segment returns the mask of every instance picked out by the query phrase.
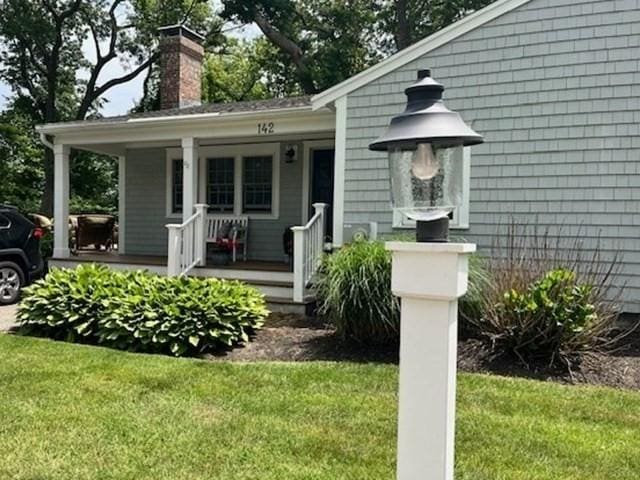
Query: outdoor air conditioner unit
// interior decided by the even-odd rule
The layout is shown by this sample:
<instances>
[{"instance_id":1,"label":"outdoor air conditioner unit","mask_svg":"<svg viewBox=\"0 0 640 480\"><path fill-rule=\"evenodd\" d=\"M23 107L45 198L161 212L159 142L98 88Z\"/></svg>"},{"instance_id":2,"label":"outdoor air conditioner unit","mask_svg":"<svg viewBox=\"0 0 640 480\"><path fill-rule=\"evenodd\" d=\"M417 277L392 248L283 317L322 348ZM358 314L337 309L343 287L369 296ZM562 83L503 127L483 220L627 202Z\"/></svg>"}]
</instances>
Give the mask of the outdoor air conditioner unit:
<instances>
[{"instance_id":1,"label":"outdoor air conditioner unit","mask_svg":"<svg viewBox=\"0 0 640 480\"><path fill-rule=\"evenodd\" d=\"M344 243L349 243L367 240L376 240L377 236L378 226L377 222L361 222L357 223L345 223L343 233Z\"/></svg>"}]
</instances>

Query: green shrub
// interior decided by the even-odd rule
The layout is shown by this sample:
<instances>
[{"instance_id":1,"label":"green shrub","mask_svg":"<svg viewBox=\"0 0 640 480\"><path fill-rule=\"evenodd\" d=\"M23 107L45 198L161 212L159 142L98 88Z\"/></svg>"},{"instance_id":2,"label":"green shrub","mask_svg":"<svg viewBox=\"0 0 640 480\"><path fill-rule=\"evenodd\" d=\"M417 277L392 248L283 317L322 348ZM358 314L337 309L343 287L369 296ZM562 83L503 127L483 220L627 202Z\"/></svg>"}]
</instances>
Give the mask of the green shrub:
<instances>
[{"instance_id":1,"label":"green shrub","mask_svg":"<svg viewBox=\"0 0 640 480\"><path fill-rule=\"evenodd\" d=\"M320 314L326 316L341 337L354 339L366 343L376 343L392 341L399 337L399 309L398 300L391 294L391 253L385 250L384 243L364 241L351 244L332 254L325 257L320 278L317 285L317 294Z\"/></svg>"},{"instance_id":2,"label":"green shrub","mask_svg":"<svg viewBox=\"0 0 640 480\"><path fill-rule=\"evenodd\" d=\"M601 321L592 299L594 289L592 285L578 283L574 272L564 269L557 269L549 272L533 283L524 291L512 289L504 294L501 302L497 303L492 312L484 317L482 331L498 349L514 353L527 364L543 361L553 364L559 361L571 361L581 352L590 349L594 341L594 332L598 332Z\"/></svg>"},{"instance_id":3,"label":"green shrub","mask_svg":"<svg viewBox=\"0 0 640 480\"><path fill-rule=\"evenodd\" d=\"M399 336L399 323L400 319L399 302L391 293L391 252L385 251L384 242L367 242L353 243L332 254L325 257L320 277L317 286L319 313L327 318L341 337L354 339L364 343L380 343L396 341ZM467 318L477 316L481 310L482 297L487 277L484 260L480 256L472 255L469 260L469 292L459 301L461 328L467 329ZM403 234L386 237L385 240L404 241L414 241L415 235Z\"/></svg>"},{"instance_id":4,"label":"green shrub","mask_svg":"<svg viewBox=\"0 0 640 480\"><path fill-rule=\"evenodd\" d=\"M483 283L482 291L475 312L467 318L477 335L486 340L496 355L513 354L527 367L543 364L570 368L580 363L586 352L607 350L629 332L613 333L618 314L618 301L623 290L616 286L620 266L619 257L602 252L598 244L586 245L582 235L566 236L559 232L552 236L548 230L541 231L536 225L519 224L512 221L504 231L501 227L496 234L492 251L486 262L487 279Z\"/></svg>"},{"instance_id":5,"label":"green shrub","mask_svg":"<svg viewBox=\"0 0 640 480\"><path fill-rule=\"evenodd\" d=\"M23 333L40 335L63 340L92 343L120 349L146 352L169 353L178 356L223 350L244 341L260 327L268 313L263 296L258 291L239 282L222 280L156 276L143 272L118 272L103 266L85 265L72 270L55 269L45 278L26 289L17 314Z\"/></svg>"},{"instance_id":6,"label":"green shrub","mask_svg":"<svg viewBox=\"0 0 640 480\"><path fill-rule=\"evenodd\" d=\"M470 333L474 331L474 327L473 320L481 317L483 309L483 302L490 278L486 259L477 253L469 256L469 264L468 271L469 273L467 293L459 300L459 320L460 330L465 333Z\"/></svg>"}]
</instances>

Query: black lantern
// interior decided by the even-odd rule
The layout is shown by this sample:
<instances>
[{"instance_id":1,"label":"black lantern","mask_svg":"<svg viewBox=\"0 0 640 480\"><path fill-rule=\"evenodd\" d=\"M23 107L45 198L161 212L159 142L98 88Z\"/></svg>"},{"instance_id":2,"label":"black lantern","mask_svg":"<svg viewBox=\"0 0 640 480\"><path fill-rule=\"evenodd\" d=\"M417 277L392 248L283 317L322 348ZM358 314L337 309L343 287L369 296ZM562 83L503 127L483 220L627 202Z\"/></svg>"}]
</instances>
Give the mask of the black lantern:
<instances>
[{"instance_id":1,"label":"black lantern","mask_svg":"<svg viewBox=\"0 0 640 480\"><path fill-rule=\"evenodd\" d=\"M417 242L448 242L449 216L454 209L461 204L463 195L463 168L461 156L455 154L462 147L483 143L483 137L466 125L459 114L446 108L442 99L444 87L431 78L430 70L419 70L417 81L405 90L408 99L406 110L393 118L386 132L368 147L374 151L388 151L393 208L403 215L417 222Z\"/></svg>"}]
</instances>

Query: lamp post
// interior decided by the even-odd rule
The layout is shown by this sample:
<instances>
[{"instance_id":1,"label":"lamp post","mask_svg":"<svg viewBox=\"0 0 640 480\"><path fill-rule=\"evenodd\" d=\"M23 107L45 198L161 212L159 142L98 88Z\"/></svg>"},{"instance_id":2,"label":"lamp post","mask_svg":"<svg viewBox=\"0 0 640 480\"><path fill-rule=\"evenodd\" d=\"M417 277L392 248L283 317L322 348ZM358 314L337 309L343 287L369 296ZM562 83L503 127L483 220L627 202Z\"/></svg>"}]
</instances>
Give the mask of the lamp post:
<instances>
[{"instance_id":1,"label":"lamp post","mask_svg":"<svg viewBox=\"0 0 640 480\"><path fill-rule=\"evenodd\" d=\"M368 147L375 151L388 151L393 206L396 211L416 221L416 243L390 242L386 246L392 253L392 292L401 298L401 324L397 480L453 480L455 419L457 332L457 299L466 292L468 277L468 254L475 252L475 245L448 243L449 215L463 200L463 175L462 156L456 156L456 149L482 143L484 138L466 125L458 113L448 110L441 99L445 88L431 78L430 70L421 70L415 83L405 90L408 99L406 111L393 118L386 132Z\"/></svg>"}]
</instances>

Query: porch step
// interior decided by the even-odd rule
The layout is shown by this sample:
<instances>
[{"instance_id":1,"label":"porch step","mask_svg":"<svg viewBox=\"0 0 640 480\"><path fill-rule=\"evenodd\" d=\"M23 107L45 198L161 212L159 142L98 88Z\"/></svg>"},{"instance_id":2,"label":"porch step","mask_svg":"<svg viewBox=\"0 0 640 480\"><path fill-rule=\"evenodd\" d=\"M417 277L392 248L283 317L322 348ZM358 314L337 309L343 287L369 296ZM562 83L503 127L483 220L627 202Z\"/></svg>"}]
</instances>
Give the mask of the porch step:
<instances>
[{"instance_id":1,"label":"porch step","mask_svg":"<svg viewBox=\"0 0 640 480\"><path fill-rule=\"evenodd\" d=\"M204 267L197 267L190 273L195 276L240 280L250 282L256 281L257 282L289 282L293 285L293 273L285 271L253 270L226 268Z\"/></svg>"},{"instance_id":2,"label":"porch step","mask_svg":"<svg viewBox=\"0 0 640 480\"><path fill-rule=\"evenodd\" d=\"M267 296L266 299L267 303L267 307L271 312L278 313L289 313L301 315L312 315L315 307L315 298L311 296L306 297L302 302L294 302L291 297L286 298L282 297L273 297Z\"/></svg>"}]
</instances>

